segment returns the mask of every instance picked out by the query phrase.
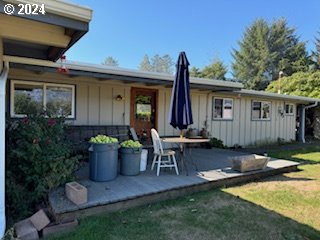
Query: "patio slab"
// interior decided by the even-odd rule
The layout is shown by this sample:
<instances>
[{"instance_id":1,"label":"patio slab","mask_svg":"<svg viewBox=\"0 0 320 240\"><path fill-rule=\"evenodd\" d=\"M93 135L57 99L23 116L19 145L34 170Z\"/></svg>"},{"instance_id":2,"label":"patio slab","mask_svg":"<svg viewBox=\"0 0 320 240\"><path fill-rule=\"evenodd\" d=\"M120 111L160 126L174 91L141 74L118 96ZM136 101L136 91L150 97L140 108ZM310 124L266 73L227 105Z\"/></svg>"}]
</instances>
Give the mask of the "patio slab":
<instances>
[{"instance_id":1,"label":"patio slab","mask_svg":"<svg viewBox=\"0 0 320 240\"><path fill-rule=\"evenodd\" d=\"M88 165L81 168L77 174L79 183L86 187L88 191L88 202L80 205L74 204L65 197L64 187L59 188L49 194L49 200L53 213L57 219L62 220L95 214L104 211L114 211L168 199L199 191L207 190L216 187L233 185L239 183L251 181L275 174L297 170L298 163L292 161L273 159L269 162L266 168L262 170L243 173L237 172L231 169L231 163L227 158L231 156L237 156L247 154L228 150L220 149L192 149L192 156L198 167L198 171L195 171L194 166L188 164L189 175L187 176L185 171L180 172L180 175L176 175L173 169L162 170L158 178L155 172L150 170L150 165L146 166L148 170L137 176L125 176L119 175L115 180L107 182L98 182L90 181L88 177L89 173Z\"/></svg>"}]
</instances>

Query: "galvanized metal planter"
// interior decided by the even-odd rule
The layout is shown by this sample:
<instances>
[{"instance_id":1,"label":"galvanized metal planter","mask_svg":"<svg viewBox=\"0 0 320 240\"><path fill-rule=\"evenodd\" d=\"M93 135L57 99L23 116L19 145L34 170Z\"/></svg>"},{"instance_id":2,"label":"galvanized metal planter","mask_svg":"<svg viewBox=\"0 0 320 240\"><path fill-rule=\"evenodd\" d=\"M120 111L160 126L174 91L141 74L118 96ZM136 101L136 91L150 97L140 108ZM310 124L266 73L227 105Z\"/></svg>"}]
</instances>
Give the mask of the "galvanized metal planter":
<instances>
[{"instance_id":1,"label":"galvanized metal planter","mask_svg":"<svg viewBox=\"0 0 320 240\"><path fill-rule=\"evenodd\" d=\"M110 143L104 144L92 143L89 149L89 164L90 168L89 172L89 176L92 181L110 181L116 178L118 173L118 143Z\"/></svg>"},{"instance_id":2,"label":"galvanized metal planter","mask_svg":"<svg viewBox=\"0 0 320 240\"><path fill-rule=\"evenodd\" d=\"M142 149L140 148L133 148L121 147L120 150L120 172L122 175L129 176L134 176L139 174L140 172L140 167L141 153Z\"/></svg>"}]
</instances>

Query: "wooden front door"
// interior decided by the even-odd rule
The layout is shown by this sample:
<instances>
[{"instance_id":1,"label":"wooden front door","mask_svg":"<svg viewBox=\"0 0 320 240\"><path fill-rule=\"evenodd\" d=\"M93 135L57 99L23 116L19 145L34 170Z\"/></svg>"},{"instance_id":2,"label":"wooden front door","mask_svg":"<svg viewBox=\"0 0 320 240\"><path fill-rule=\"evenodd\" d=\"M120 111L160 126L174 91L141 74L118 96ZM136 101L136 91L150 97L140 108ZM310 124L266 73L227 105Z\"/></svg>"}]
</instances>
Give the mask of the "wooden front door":
<instances>
[{"instance_id":1,"label":"wooden front door","mask_svg":"<svg viewBox=\"0 0 320 240\"><path fill-rule=\"evenodd\" d=\"M152 144L151 135L151 129L157 127L157 102L158 90L154 89L136 88L131 88L131 99L130 120L130 124L135 130L142 144Z\"/></svg>"}]
</instances>

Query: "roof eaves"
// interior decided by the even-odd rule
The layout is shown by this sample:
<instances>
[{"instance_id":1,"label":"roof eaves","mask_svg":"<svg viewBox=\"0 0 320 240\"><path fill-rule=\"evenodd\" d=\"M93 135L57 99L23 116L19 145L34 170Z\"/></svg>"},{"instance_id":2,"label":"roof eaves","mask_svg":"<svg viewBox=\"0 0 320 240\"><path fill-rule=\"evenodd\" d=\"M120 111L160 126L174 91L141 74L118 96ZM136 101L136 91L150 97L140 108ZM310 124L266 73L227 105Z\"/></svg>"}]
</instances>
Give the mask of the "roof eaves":
<instances>
[{"instance_id":1,"label":"roof eaves","mask_svg":"<svg viewBox=\"0 0 320 240\"><path fill-rule=\"evenodd\" d=\"M315 102L320 102L320 99L307 97L301 96L297 96L282 94L273 93L262 91L250 90L246 89L242 89L240 90L235 92L245 95L261 97L272 98L290 100L300 102L308 102L306 103Z\"/></svg>"}]
</instances>

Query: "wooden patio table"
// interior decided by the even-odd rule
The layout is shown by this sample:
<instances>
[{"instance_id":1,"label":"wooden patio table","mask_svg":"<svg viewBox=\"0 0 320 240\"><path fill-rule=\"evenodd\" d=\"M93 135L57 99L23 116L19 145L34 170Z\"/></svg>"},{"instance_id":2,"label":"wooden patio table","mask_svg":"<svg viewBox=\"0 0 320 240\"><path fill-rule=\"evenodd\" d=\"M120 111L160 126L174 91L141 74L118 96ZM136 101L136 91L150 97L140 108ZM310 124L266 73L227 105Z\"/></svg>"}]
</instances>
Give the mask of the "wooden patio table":
<instances>
[{"instance_id":1,"label":"wooden patio table","mask_svg":"<svg viewBox=\"0 0 320 240\"><path fill-rule=\"evenodd\" d=\"M195 167L196 171L198 171L197 165L195 163L191 155L191 148L189 148L188 154L186 150L186 145L189 144L202 143L209 142L209 139L206 139L199 136L199 137L186 138L184 137L175 137L161 138L162 141L166 143L174 143L179 145L180 151L181 161L183 165L186 170L186 175L188 175L188 169L186 164L186 160L187 154L191 162Z\"/></svg>"}]
</instances>

